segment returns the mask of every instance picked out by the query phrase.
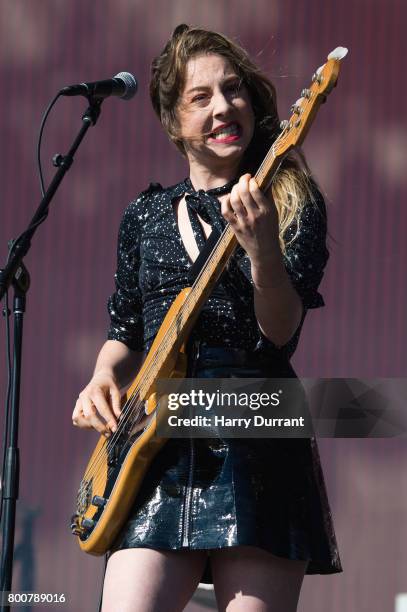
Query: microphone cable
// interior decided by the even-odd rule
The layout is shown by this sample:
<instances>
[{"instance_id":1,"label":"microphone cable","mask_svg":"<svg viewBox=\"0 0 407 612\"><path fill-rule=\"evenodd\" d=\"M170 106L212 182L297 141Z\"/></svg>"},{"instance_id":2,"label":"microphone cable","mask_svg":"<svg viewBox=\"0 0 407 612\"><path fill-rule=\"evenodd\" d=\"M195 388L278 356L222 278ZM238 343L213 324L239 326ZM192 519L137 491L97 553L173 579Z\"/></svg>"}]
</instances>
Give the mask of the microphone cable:
<instances>
[{"instance_id":1,"label":"microphone cable","mask_svg":"<svg viewBox=\"0 0 407 612\"><path fill-rule=\"evenodd\" d=\"M1 314L5 317L6 331L6 357L7 379L7 387L5 403L5 415L3 435L3 448L1 468L0 495L0 524L1 526L2 516L4 493L4 476L8 441L6 438L6 434L9 428L11 392L11 378L12 374L11 359L11 341L9 317L11 313L8 302L8 291L6 291L4 297L4 306ZM42 136L47 118L50 112L57 100L61 95L60 91L50 103L44 113L42 119L37 144L37 157L40 186L42 197L45 195L45 190L41 160L41 148ZM35 223L31 225L14 240L12 242L10 246L7 258L7 264L12 252L17 244L24 236L29 231L40 224L46 219L48 212Z\"/></svg>"},{"instance_id":2,"label":"microphone cable","mask_svg":"<svg viewBox=\"0 0 407 612\"><path fill-rule=\"evenodd\" d=\"M50 112L57 100L61 96L61 92L59 92L50 103L47 108L42 118L38 137L37 146L37 161L41 193L44 198L45 195L45 190L42 170L41 155L41 149L42 137L46 121Z\"/></svg>"}]
</instances>

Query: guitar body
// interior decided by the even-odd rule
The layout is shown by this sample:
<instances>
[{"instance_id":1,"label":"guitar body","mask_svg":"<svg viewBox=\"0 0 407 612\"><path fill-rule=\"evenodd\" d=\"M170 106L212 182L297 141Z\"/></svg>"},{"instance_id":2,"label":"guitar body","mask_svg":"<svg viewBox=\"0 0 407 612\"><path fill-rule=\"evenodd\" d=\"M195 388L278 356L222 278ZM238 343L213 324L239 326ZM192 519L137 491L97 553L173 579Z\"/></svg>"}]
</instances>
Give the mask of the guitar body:
<instances>
[{"instance_id":1,"label":"guitar body","mask_svg":"<svg viewBox=\"0 0 407 612\"><path fill-rule=\"evenodd\" d=\"M138 432L133 425L131 431L124 430L122 436L118 437L114 445L102 435L90 459L78 492L76 513L72 518L72 530L78 537L79 544L82 550L92 555L103 555L111 547L130 511L149 466L155 456L167 440L156 436L157 420L157 406L154 380L146 389L140 399L145 405L144 425ZM171 326L189 293L190 288L186 288L179 294L169 310L139 373L126 393L126 402L131 398L134 390L140 387L140 383L155 360L167 328ZM172 351L155 378L185 378L187 369L187 360L184 341L177 351Z\"/></svg>"}]
</instances>

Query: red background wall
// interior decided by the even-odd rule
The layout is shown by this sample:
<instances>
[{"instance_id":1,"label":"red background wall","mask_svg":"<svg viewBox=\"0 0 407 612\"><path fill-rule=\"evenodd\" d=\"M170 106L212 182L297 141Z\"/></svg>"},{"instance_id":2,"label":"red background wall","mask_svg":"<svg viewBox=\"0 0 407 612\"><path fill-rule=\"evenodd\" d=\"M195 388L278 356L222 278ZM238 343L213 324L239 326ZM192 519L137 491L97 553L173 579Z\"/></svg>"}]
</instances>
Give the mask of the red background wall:
<instances>
[{"instance_id":1,"label":"red background wall","mask_svg":"<svg viewBox=\"0 0 407 612\"><path fill-rule=\"evenodd\" d=\"M329 210L331 258L321 288L327 307L308 314L301 342L293 362L299 375L313 377L404 377L406 360L406 194L407 173L405 169L406 120L403 113L406 90L403 61L406 56L406 38L401 29L407 6L400 0L308 0L208 1L203 3L157 0L101 0L97 3L55 0L3 0L0 7L1 201L0 262L6 260L7 240L19 234L29 221L40 198L35 161L35 147L40 120L47 103L63 85L108 78L125 69L137 75L140 93L131 101L107 100L97 127L91 129L56 198L46 223L39 229L26 262L32 277L25 327L20 439L22 472L14 588L66 593L71 603L64 609L83 611L96 607L102 563L80 552L68 529L77 487L96 437L71 428L71 413L78 393L88 380L107 329L106 298L113 291L117 229L125 205L152 180L171 185L186 176L186 165L159 127L148 98L149 65L178 23L184 22L222 31L242 44L277 85L281 119L329 52L340 44L351 50L343 65L338 85L318 116L303 149L325 193ZM407 591L406 513L407 485L402 471L407 452L404 440L323 440L319 443L344 569L342 575L306 577L299 610L391 612L394 608L394 594ZM55 152L65 153L79 127L85 99L61 99L46 128L43 157L48 182L54 172L50 160ZM0 367L4 375L5 363L2 349Z\"/></svg>"}]
</instances>

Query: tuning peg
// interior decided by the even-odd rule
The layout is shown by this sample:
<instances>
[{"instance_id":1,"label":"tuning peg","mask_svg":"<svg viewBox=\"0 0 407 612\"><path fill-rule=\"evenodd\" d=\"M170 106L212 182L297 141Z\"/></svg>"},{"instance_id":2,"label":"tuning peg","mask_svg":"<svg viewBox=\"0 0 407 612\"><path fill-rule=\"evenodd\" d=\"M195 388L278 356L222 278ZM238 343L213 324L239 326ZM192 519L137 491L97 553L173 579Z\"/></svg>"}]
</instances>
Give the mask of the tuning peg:
<instances>
[{"instance_id":1,"label":"tuning peg","mask_svg":"<svg viewBox=\"0 0 407 612\"><path fill-rule=\"evenodd\" d=\"M300 98L291 106L291 110L293 113L300 114L303 112L302 103L304 98Z\"/></svg>"},{"instance_id":2,"label":"tuning peg","mask_svg":"<svg viewBox=\"0 0 407 612\"><path fill-rule=\"evenodd\" d=\"M322 72L324 68L324 64L317 69L312 78L312 81L317 83L320 84L323 82Z\"/></svg>"},{"instance_id":3,"label":"tuning peg","mask_svg":"<svg viewBox=\"0 0 407 612\"><path fill-rule=\"evenodd\" d=\"M283 131L287 128L289 127L289 121L287 120L282 120L280 123L280 129Z\"/></svg>"},{"instance_id":4,"label":"tuning peg","mask_svg":"<svg viewBox=\"0 0 407 612\"><path fill-rule=\"evenodd\" d=\"M304 98L309 99L311 96L311 90L309 89L303 89L301 92L301 97Z\"/></svg>"},{"instance_id":5,"label":"tuning peg","mask_svg":"<svg viewBox=\"0 0 407 612\"><path fill-rule=\"evenodd\" d=\"M336 60L340 60L344 58L348 53L348 49L344 47L336 47L328 56L328 60L332 59Z\"/></svg>"}]
</instances>

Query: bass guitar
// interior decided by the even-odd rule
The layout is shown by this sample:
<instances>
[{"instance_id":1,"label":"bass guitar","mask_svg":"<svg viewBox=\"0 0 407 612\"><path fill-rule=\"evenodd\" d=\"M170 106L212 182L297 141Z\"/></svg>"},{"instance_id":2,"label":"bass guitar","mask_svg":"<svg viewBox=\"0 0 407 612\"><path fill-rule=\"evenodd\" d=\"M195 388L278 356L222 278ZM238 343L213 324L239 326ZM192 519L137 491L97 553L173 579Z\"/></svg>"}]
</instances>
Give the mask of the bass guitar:
<instances>
[{"instance_id":1,"label":"bass guitar","mask_svg":"<svg viewBox=\"0 0 407 612\"><path fill-rule=\"evenodd\" d=\"M87 466L77 494L76 509L71 522L71 531L77 538L82 551L96 555L103 555L111 547L130 511L151 462L167 439L155 436L160 413L157 400L156 381L160 379L185 377L187 367L186 342L202 307L209 296L237 245L237 241L231 228L227 225L191 287L184 288L175 299L165 317L142 367L125 395L117 430L107 439L101 436ZM347 49L338 46L328 57L328 61L315 71L309 88L302 90L300 99L293 105L291 118L281 123L281 132L272 145L254 177L260 189L266 191L286 154L293 148L301 145L321 104L336 84L341 60L347 53Z\"/></svg>"}]
</instances>

